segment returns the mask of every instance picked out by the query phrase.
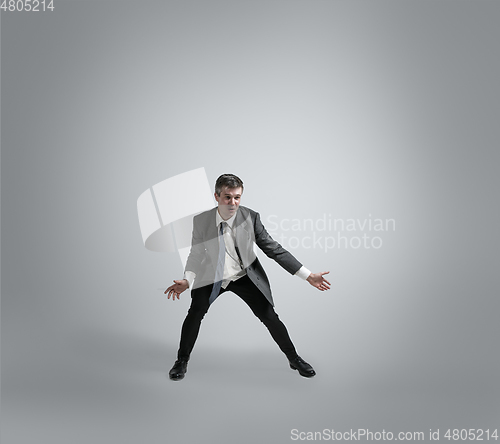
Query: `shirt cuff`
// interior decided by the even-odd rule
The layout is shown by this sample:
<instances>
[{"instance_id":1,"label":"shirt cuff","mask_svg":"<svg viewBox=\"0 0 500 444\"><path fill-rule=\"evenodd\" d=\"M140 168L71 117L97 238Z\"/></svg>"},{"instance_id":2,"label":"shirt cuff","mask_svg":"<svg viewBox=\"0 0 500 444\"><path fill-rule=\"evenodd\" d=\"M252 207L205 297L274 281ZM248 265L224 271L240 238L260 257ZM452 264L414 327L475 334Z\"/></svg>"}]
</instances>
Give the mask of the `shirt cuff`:
<instances>
[{"instance_id":1,"label":"shirt cuff","mask_svg":"<svg viewBox=\"0 0 500 444\"><path fill-rule=\"evenodd\" d=\"M194 272L190 271L185 271L184 276L184 280L185 278L188 282L189 288L191 291L196 275Z\"/></svg>"},{"instance_id":2,"label":"shirt cuff","mask_svg":"<svg viewBox=\"0 0 500 444\"><path fill-rule=\"evenodd\" d=\"M306 280L309 276L312 273L306 267L302 266L295 274L295 276L297 276L304 280Z\"/></svg>"}]
</instances>

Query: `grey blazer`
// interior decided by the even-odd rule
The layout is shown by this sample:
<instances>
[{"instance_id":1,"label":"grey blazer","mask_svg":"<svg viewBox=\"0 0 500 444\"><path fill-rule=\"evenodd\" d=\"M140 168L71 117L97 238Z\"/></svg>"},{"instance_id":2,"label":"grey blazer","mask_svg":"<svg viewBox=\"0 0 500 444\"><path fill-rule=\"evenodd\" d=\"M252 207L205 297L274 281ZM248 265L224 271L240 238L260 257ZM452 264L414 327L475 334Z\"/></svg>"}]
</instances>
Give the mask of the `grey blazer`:
<instances>
[{"instance_id":1,"label":"grey blazer","mask_svg":"<svg viewBox=\"0 0 500 444\"><path fill-rule=\"evenodd\" d=\"M269 257L273 259L291 274L295 274L302 266L300 262L269 235L262 223L258 213L244 206L239 206L233 227L236 239L235 243L236 249L248 276L273 306L274 306L269 280L254 251L255 244ZM191 249L187 261L185 271L193 271L196 275L194 289L214 283L219 248L216 221L217 206L194 217Z\"/></svg>"}]
</instances>

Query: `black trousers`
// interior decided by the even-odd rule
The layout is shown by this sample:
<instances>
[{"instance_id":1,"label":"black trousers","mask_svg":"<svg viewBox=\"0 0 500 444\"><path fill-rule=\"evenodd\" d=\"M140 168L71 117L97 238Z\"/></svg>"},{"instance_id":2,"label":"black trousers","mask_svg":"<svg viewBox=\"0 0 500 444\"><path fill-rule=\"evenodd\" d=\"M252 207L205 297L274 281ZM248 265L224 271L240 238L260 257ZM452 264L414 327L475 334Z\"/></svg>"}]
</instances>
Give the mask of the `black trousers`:
<instances>
[{"instance_id":1,"label":"black trousers","mask_svg":"<svg viewBox=\"0 0 500 444\"><path fill-rule=\"evenodd\" d=\"M279 318L273 307L270 303L260 291L253 283L247 275L239 279L230 283L226 289L221 289L220 294L226 291L230 291L236 294L249 306L252 311L267 328L275 341L280 348L290 360L298 356L285 326ZM204 287L192 290L192 299L190 308L182 326L180 344L178 354L178 359L188 359L196 341L202 320L209 309L209 297L211 293L213 285L209 285Z\"/></svg>"}]
</instances>

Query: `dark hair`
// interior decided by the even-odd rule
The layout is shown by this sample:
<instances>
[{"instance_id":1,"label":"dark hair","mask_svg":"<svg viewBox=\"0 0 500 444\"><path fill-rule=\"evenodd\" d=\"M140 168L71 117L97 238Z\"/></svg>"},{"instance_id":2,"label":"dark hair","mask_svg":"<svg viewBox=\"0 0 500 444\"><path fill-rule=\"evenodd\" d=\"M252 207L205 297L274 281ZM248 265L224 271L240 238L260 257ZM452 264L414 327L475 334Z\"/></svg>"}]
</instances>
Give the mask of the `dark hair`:
<instances>
[{"instance_id":1,"label":"dark hair","mask_svg":"<svg viewBox=\"0 0 500 444\"><path fill-rule=\"evenodd\" d=\"M243 192L243 182L240 178L235 175L231 174L222 174L217 180L215 184L215 192L219 197L222 191L222 188L226 187L231 188L237 188L241 187Z\"/></svg>"}]
</instances>

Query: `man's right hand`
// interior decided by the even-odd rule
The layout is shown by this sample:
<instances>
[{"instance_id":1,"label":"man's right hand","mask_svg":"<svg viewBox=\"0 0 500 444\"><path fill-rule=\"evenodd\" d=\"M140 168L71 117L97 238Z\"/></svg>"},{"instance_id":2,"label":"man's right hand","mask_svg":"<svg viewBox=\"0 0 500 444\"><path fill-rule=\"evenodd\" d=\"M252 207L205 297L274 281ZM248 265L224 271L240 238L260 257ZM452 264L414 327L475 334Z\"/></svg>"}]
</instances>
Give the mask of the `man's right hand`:
<instances>
[{"instance_id":1,"label":"man's right hand","mask_svg":"<svg viewBox=\"0 0 500 444\"><path fill-rule=\"evenodd\" d=\"M168 294L168 298L169 300L172 295L174 301L177 296L177 299L180 299L180 294L186 290L189 286L188 282L185 278L181 280L173 280L174 284L169 287L165 290L164 294Z\"/></svg>"}]
</instances>

